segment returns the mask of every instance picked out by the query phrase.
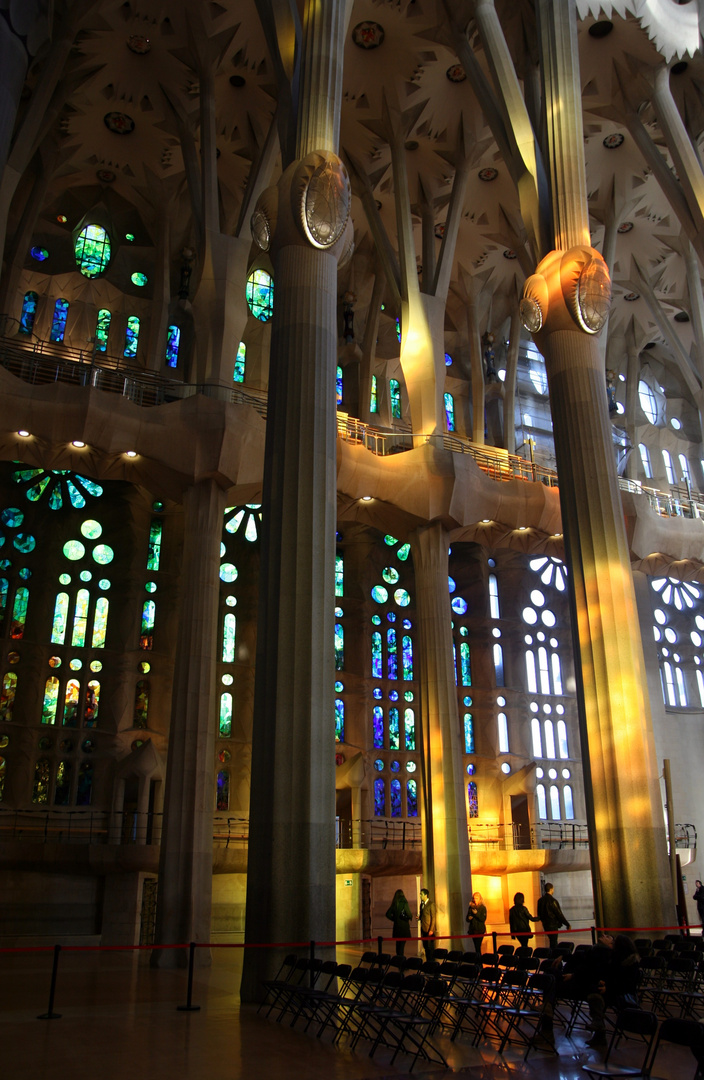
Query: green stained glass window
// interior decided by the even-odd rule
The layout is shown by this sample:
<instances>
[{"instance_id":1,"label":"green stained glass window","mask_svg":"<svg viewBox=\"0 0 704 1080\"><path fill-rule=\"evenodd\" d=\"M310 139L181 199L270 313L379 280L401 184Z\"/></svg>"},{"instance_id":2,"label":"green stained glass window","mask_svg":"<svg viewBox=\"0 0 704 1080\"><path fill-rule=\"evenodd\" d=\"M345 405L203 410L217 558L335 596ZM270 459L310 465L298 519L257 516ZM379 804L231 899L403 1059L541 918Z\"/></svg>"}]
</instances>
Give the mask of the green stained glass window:
<instances>
[{"instance_id":1,"label":"green stained glass window","mask_svg":"<svg viewBox=\"0 0 704 1080\"><path fill-rule=\"evenodd\" d=\"M401 419L402 415L401 406L401 393L399 380L390 379L389 386L390 386L391 414L394 419Z\"/></svg>"},{"instance_id":2,"label":"green stained glass window","mask_svg":"<svg viewBox=\"0 0 704 1080\"><path fill-rule=\"evenodd\" d=\"M58 763L56 773L54 791L54 805L61 806L69 805L70 799L71 777L71 762L63 760Z\"/></svg>"},{"instance_id":3,"label":"green stained glass window","mask_svg":"<svg viewBox=\"0 0 704 1080\"><path fill-rule=\"evenodd\" d=\"M94 224L83 227L76 240L74 250L76 261L80 272L88 278L95 278L106 270L110 260L111 250L110 239L106 231L102 226Z\"/></svg>"},{"instance_id":4,"label":"green stained glass window","mask_svg":"<svg viewBox=\"0 0 704 1080\"><path fill-rule=\"evenodd\" d=\"M32 798L32 802L36 804L44 804L48 803L49 796L50 776L50 763L48 759L42 758L36 762L35 769Z\"/></svg>"},{"instance_id":5,"label":"green stained glass window","mask_svg":"<svg viewBox=\"0 0 704 1080\"><path fill-rule=\"evenodd\" d=\"M80 685L77 679L69 679L66 685L63 716L63 726L70 727L76 727L78 722L78 711L80 695Z\"/></svg>"},{"instance_id":6,"label":"green stained glass window","mask_svg":"<svg viewBox=\"0 0 704 1080\"><path fill-rule=\"evenodd\" d=\"M92 727L96 725L98 717L100 692L100 683L94 679L89 681L86 693L84 706L83 723L85 727Z\"/></svg>"},{"instance_id":7,"label":"green stained glass window","mask_svg":"<svg viewBox=\"0 0 704 1080\"><path fill-rule=\"evenodd\" d=\"M370 413L376 414L378 411L377 386L377 376L372 374L371 381L370 404Z\"/></svg>"},{"instance_id":8,"label":"green stained glass window","mask_svg":"<svg viewBox=\"0 0 704 1080\"><path fill-rule=\"evenodd\" d=\"M335 573L335 596L342 597L344 594L344 563L343 556L339 552L336 556Z\"/></svg>"},{"instance_id":9,"label":"green stained glass window","mask_svg":"<svg viewBox=\"0 0 704 1080\"><path fill-rule=\"evenodd\" d=\"M336 404L339 409L342 402L343 396L343 370L341 366L337 364L336 371Z\"/></svg>"},{"instance_id":10,"label":"green stained glass window","mask_svg":"<svg viewBox=\"0 0 704 1080\"><path fill-rule=\"evenodd\" d=\"M147 569L157 571L159 570L162 535L162 523L156 520L151 523L148 547Z\"/></svg>"},{"instance_id":11,"label":"green stained glass window","mask_svg":"<svg viewBox=\"0 0 704 1080\"><path fill-rule=\"evenodd\" d=\"M31 534L23 533L18 533L13 540L13 546L22 553L28 553L34 550L36 546L36 540Z\"/></svg>"},{"instance_id":12,"label":"green stained glass window","mask_svg":"<svg viewBox=\"0 0 704 1080\"><path fill-rule=\"evenodd\" d=\"M153 646L153 638L155 619L155 602L151 599L144 602L142 610L141 622L140 639L139 645L141 650L151 650Z\"/></svg>"},{"instance_id":13,"label":"green stained glass window","mask_svg":"<svg viewBox=\"0 0 704 1080\"><path fill-rule=\"evenodd\" d=\"M147 680L138 680L135 689L135 698L133 727L143 729L147 727L148 721L149 691L149 684Z\"/></svg>"},{"instance_id":14,"label":"green stained glass window","mask_svg":"<svg viewBox=\"0 0 704 1080\"><path fill-rule=\"evenodd\" d=\"M106 352L110 325L111 321L111 312L107 309L99 309L95 335L95 352Z\"/></svg>"},{"instance_id":15,"label":"green stained glass window","mask_svg":"<svg viewBox=\"0 0 704 1080\"><path fill-rule=\"evenodd\" d=\"M28 335L32 334L37 308L38 294L31 290L24 295L21 315L20 319L19 332Z\"/></svg>"},{"instance_id":16,"label":"green stained glass window","mask_svg":"<svg viewBox=\"0 0 704 1080\"><path fill-rule=\"evenodd\" d=\"M224 692L221 696L220 701L219 730L219 736L223 738L227 738L231 736L232 720L232 694L228 692Z\"/></svg>"},{"instance_id":17,"label":"green stained glass window","mask_svg":"<svg viewBox=\"0 0 704 1080\"><path fill-rule=\"evenodd\" d=\"M7 601L8 589L8 580L4 578L0 578L0 631L2 631Z\"/></svg>"},{"instance_id":18,"label":"green stained glass window","mask_svg":"<svg viewBox=\"0 0 704 1080\"><path fill-rule=\"evenodd\" d=\"M81 528L80 530L83 536L90 539L96 539L100 537L102 533L102 526L96 521L92 519L88 519L81 524Z\"/></svg>"},{"instance_id":19,"label":"green stained glass window","mask_svg":"<svg viewBox=\"0 0 704 1080\"><path fill-rule=\"evenodd\" d=\"M402 659L403 677L404 681L412 681L414 677L413 670L413 649L412 640L409 635L402 636ZM409 700L412 700L412 693L411 696Z\"/></svg>"},{"instance_id":20,"label":"green stained glass window","mask_svg":"<svg viewBox=\"0 0 704 1080\"><path fill-rule=\"evenodd\" d=\"M52 627L51 642L55 644L64 644L67 625L69 598L68 593L62 592L57 595Z\"/></svg>"},{"instance_id":21,"label":"green stained glass window","mask_svg":"<svg viewBox=\"0 0 704 1080\"><path fill-rule=\"evenodd\" d=\"M11 722L12 720L13 707L17 685L17 675L14 673L6 673L3 678L0 690L0 720Z\"/></svg>"},{"instance_id":22,"label":"green stained glass window","mask_svg":"<svg viewBox=\"0 0 704 1080\"><path fill-rule=\"evenodd\" d=\"M273 316L273 282L271 277L265 270L257 269L248 277L246 288L246 298L250 311L258 320L266 322Z\"/></svg>"},{"instance_id":23,"label":"green stained glass window","mask_svg":"<svg viewBox=\"0 0 704 1080\"><path fill-rule=\"evenodd\" d=\"M23 511L13 507L4 509L0 515L0 522L10 528L19 528L23 521L24 517Z\"/></svg>"},{"instance_id":24,"label":"green stained glass window","mask_svg":"<svg viewBox=\"0 0 704 1080\"><path fill-rule=\"evenodd\" d=\"M340 671L344 670L344 630L342 624L336 622L335 627L335 670Z\"/></svg>"},{"instance_id":25,"label":"green stained glass window","mask_svg":"<svg viewBox=\"0 0 704 1080\"><path fill-rule=\"evenodd\" d=\"M42 724L54 724L56 719L56 712L58 700L59 684L59 679L55 676L51 676L46 680L41 720Z\"/></svg>"},{"instance_id":26,"label":"green stained glass window","mask_svg":"<svg viewBox=\"0 0 704 1080\"><path fill-rule=\"evenodd\" d=\"M464 726L465 748L465 753L471 754L475 752L473 721L473 717L471 713L467 712L464 715Z\"/></svg>"},{"instance_id":27,"label":"green stained glass window","mask_svg":"<svg viewBox=\"0 0 704 1080\"><path fill-rule=\"evenodd\" d=\"M398 750L400 747L399 720L399 711L397 707L391 707L389 710L388 732L389 730L389 748L392 750Z\"/></svg>"},{"instance_id":28,"label":"green stained glass window","mask_svg":"<svg viewBox=\"0 0 704 1080\"><path fill-rule=\"evenodd\" d=\"M397 589L394 593L394 599L397 605L401 607L405 607L409 605L410 601L410 594L404 589Z\"/></svg>"},{"instance_id":29,"label":"green stained glass window","mask_svg":"<svg viewBox=\"0 0 704 1080\"><path fill-rule=\"evenodd\" d=\"M88 589L80 589L77 594L73 625L71 645L75 647L84 647L85 643L86 630L90 595Z\"/></svg>"},{"instance_id":30,"label":"green stained glass window","mask_svg":"<svg viewBox=\"0 0 704 1080\"><path fill-rule=\"evenodd\" d=\"M231 563L223 563L220 568L220 579L225 582L230 583L236 580L238 573L237 568Z\"/></svg>"},{"instance_id":31,"label":"green stained glass window","mask_svg":"<svg viewBox=\"0 0 704 1080\"><path fill-rule=\"evenodd\" d=\"M405 744L405 749L412 752L416 749L415 726L415 718L414 709L406 708L404 712Z\"/></svg>"},{"instance_id":32,"label":"green stained glass window","mask_svg":"<svg viewBox=\"0 0 704 1080\"><path fill-rule=\"evenodd\" d=\"M16 590L13 607L11 629L10 633L12 639L20 639L23 637L29 596L29 590L25 587L21 587Z\"/></svg>"},{"instance_id":33,"label":"green stained glass window","mask_svg":"<svg viewBox=\"0 0 704 1080\"><path fill-rule=\"evenodd\" d=\"M383 579L389 584L395 584L399 579L399 572L393 567L387 567L383 569L382 574Z\"/></svg>"},{"instance_id":34,"label":"green stained glass window","mask_svg":"<svg viewBox=\"0 0 704 1080\"><path fill-rule=\"evenodd\" d=\"M236 621L236 617L232 612L225 615L224 622L223 638L222 661L228 663L233 663L235 658Z\"/></svg>"},{"instance_id":35,"label":"green stained glass window","mask_svg":"<svg viewBox=\"0 0 704 1080\"><path fill-rule=\"evenodd\" d=\"M345 733L344 729L345 711L344 701L340 698L336 698L335 703L335 742L344 742Z\"/></svg>"},{"instance_id":36,"label":"green stained glass window","mask_svg":"<svg viewBox=\"0 0 704 1080\"><path fill-rule=\"evenodd\" d=\"M63 553L68 560L76 561L82 559L85 554L85 546L79 541L67 541L63 547Z\"/></svg>"},{"instance_id":37,"label":"green stained glass window","mask_svg":"<svg viewBox=\"0 0 704 1080\"><path fill-rule=\"evenodd\" d=\"M50 335L50 341L57 343L63 343L65 333L69 306L69 302L63 298L58 298L55 304Z\"/></svg>"},{"instance_id":38,"label":"green stained glass window","mask_svg":"<svg viewBox=\"0 0 704 1080\"><path fill-rule=\"evenodd\" d=\"M454 397L449 393L444 393L444 400L447 428L448 432L454 432L455 428Z\"/></svg>"},{"instance_id":39,"label":"green stained glass window","mask_svg":"<svg viewBox=\"0 0 704 1080\"><path fill-rule=\"evenodd\" d=\"M384 542L389 546L395 546L398 542L397 538L394 537L387 533L384 537Z\"/></svg>"},{"instance_id":40,"label":"green stained glass window","mask_svg":"<svg viewBox=\"0 0 704 1080\"><path fill-rule=\"evenodd\" d=\"M244 342L240 342L238 348L235 360L233 378L233 382L244 383L245 379L246 355L246 346Z\"/></svg>"},{"instance_id":41,"label":"green stained glass window","mask_svg":"<svg viewBox=\"0 0 704 1080\"><path fill-rule=\"evenodd\" d=\"M170 325L167 329L167 334L166 355L165 357L167 366L177 368L181 332L179 327L175 325Z\"/></svg>"},{"instance_id":42,"label":"green stained glass window","mask_svg":"<svg viewBox=\"0 0 704 1080\"><path fill-rule=\"evenodd\" d=\"M376 586L372 587L371 593L372 599L381 604L387 602L388 598L388 591L382 586Z\"/></svg>"},{"instance_id":43,"label":"green stained glass window","mask_svg":"<svg viewBox=\"0 0 704 1080\"><path fill-rule=\"evenodd\" d=\"M461 680L463 686L472 686L471 675L470 649L467 642L462 642L460 646L461 672Z\"/></svg>"},{"instance_id":44,"label":"green stained glass window","mask_svg":"<svg viewBox=\"0 0 704 1080\"><path fill-rule=\"evenodd\" d=\"M125 338L125 344L123 352L123 356L127 358L135 358L137 355L140 327L140 321L138 317L134 316L128 316Z\"/></svg>"},{"instance_id":45,"label":"green stained glass window","mask_svg":"<svg viewBox=\"0 0 704 1080\"><path fill-rule=\"evenodd\" d=\"M410 553L410 544L406 543L401 546L396 553L398 558L402 561L406 561Z\"/></svg>"},{"instance_id":46,"label":"green stained glass window","mask_svg":"<svg viewBox=\"0 0 704 1080\"><path fill-rule=\"evenodd\" d=\"M109 545L103 544L98 544L93 550L92 555L94 560L101 565L107 565L114 559L114 550Z\"/></svg>"},{"instance_id":47,"label":"green stained glass window","mask_svg":"<svg viewBox=\"0 0 704 1080\"><path fill-rule=\"evenodd\" d=\"M132 283L139 287L143 287L148 283L148 279L147 275L142 272L133 272L130 279Z\"/></svg>"}]
</instances>

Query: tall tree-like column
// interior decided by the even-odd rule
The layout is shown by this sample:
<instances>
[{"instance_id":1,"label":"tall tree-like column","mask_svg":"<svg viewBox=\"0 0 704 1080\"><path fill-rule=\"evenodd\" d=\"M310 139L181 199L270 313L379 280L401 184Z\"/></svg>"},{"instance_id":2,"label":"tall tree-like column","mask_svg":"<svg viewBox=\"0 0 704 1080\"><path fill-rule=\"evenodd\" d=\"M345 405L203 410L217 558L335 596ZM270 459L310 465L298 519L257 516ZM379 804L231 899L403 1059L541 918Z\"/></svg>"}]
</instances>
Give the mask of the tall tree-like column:
<instances>
[{"instance_id":1,"label":"tall tree-like column","mask_svg":"<svg viewBox=\"0 0 704 1080\"><path fill-rule=\"evenodd\" d=\"M333 639L336 475L337 263L351 241L349 216L350 191L344 167L337 154L345 7L339 0L309 0L306 4L294 160L286 159L276 202L267 191L258 204L260 244L270 246L276 290L271 344L256 675L246 919L246 939L249 945L335 939L335 789L333 727L334 644ZM261 980L281 963L281 949L245 949L241 999L254 1001L263 995ZM294 72L293 41L265 3L261 21L279 52L280 72ZM285 132L280 134L282 149L291 143Z\"/></svg>"},{"instance_id":2,"label":"tall tree-like column","mask_svg":"<svg viewBox=\"0 0 704 1080\"><path fill-rule=\"evenodd\" d=\"M162 840L161 844L157 920L157 943L209 941L212 883L213 768L216 724L215 688L219 583L219 561L225 494L213 480L202 480L187 491L184 500L184 545L181 577L182 593L174 674ZM154 950L153 963L162 966L182 965L187 959L182 950ZM205 949L196 951L200 963L210 958Z\"/></svg>"},{"instance_id":3,"label":"tall tree-like column","mask_svg":"<svg viewBox=\"0 0 704 1080\"><path fill-rule=\"evenodd\" d=\"M417 530L411 537L416 586L419 647L419 679L421 691L423 816L423 875L437 905L440 934L463 934L471 883L462 754L455 679L452 660L453 650L448 584L449 536L439 522Z\"/></svg>"},{"instance_id":4,"label":"tall tree-like column","mask_svg":"<svg viewBox=\"0 0 704 1080\"><path fill-rule=\"evenodd\" d=\"M611 287L605 261L590 247L583 149L575 0L537 0L549 145L549 169L555 250L545 257L525 284L522 314L545 358L549 382L566 549L570 571L573 626L581 662L577 673L590 845L597 923L610 926L669 925L674 915L667 867L665 834L641 639L611 437L601 353L596 335L607 319Z\"/></svg>"}]
</instances>

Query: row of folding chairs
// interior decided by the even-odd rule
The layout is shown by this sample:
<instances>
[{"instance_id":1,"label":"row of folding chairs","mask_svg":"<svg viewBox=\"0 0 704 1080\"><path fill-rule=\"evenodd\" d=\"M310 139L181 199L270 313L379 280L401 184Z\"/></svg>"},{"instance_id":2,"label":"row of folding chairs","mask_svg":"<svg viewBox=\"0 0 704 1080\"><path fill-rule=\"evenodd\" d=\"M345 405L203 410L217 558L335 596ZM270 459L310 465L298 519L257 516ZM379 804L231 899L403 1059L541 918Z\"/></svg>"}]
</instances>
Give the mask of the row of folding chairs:
<instances>
[{"instance_id":1,"label":"row of folding chairs","mask_svg":"<svg viewBox=\"0 0 704 1080\"><path fill-rule=\"evenodd\" d=\"M603 1080L610 1077L642 1077L649 1080L660 1050L672 1044L691 1049L695 1059L693 1063L695 1080L700 1076L699 1061L704 1061L704 1027L695 1019L668 1017L661 1021L655 1012L641 1009L624 1009L618 1014L603 1062L585 1064L581 1068L594 1080ZM618 1051L625 1040L630 1041L639 1039L642 1043L642 1053L637 1060L632 1051L629 1056L629 1065L618 1060Z\"/></svg>"}]
</instances>

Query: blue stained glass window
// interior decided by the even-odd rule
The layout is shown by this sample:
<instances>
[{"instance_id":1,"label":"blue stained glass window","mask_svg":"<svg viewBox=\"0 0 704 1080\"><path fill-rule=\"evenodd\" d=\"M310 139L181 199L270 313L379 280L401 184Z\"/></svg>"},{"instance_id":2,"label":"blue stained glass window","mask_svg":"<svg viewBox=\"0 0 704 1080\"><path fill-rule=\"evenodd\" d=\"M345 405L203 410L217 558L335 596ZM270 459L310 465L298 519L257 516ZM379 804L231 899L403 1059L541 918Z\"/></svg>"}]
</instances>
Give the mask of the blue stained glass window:
<instances>
[{"instance_id":1,"label":"blue stained glass window","mask_svg":"<svg viewBox=\"0 0 704 1080\"><path fill-rule=\"evenodd\" d=\"M98 313L95 336L95 352L106 352L107 348L108 337L111 320L111 312L107 309L100 309Z\"/></svg>"},{"instance_id":2,"label":"blue stained glass window","mask_svg":"<svg viewBox=\"0 0 704 1080\"><path fill-rule=\"evenodd\" d=\"M33 246L30 250L31 257L37 261L42 262L46 260L49 256L48 250L40 246Z\"/></svg>"},{"instance_id":3,"label":"blue stained glass window","mask_svg":"<svg viewBox=\"0 0 704 1080\"><path fill-rule=\"evenodd\" d=\"M465 753L471 754L475 752L474 734L473 725L473 717L471 713L467 712L464 715L464 727L465 749Z\"/></svg>"},{"instance_id":4,"label":"blue stained glass window","mask_svg":"<svg viewBox=\"0 0 704 1080\"><path fill-rule=\"evenodd\" d=\"M391 628L387 630L387 678L395 681L398 677L397 648L396 633L395 629Z\"/></svg>"},{"instance_id":5,"label":"blue stained glass window","mask_svg":"<svg viewBox=\"0 0 704 1080\"><path fill-rule=\"evenodd\" d=\"M393 418L401 419L402 415L401 406L401 393L399 380L394 379L390 379L389 386L390 386L391 414Z\"/></svg>"},{"instance_id":6,"label":"blue stained glass window","mask_svg":"<svg viewBox=\"0 0 704 1080\"><path fill-rule=\"evenodd\" d=\"M374 781L374 815L382 817L386 815L386 808L385 783L383 779L379 778Z\"/></svg>"},{"instance_id":7,"label":"blue stained glass window","mask_svg":"<svg viewBox=\"0 0 704 1080\"><path fill-rule=\"evenodd\" d=\"M343 397L343 371L341 365L337 365L336 370L336 403L338 408L340 407Z\"/></svg>"},{"instance_id":8,"label":"blue stained glass window","mask_svg":"<svg viewBox=\"0 0 704 1080\"><path fill-rule=\"evenodd\" d=\"M453 432L455 428L454 401L452 394L448 393L444 393L444 401L446 417L447 427L448 432Z\"/></svg>"},{"instance_id":9,"label":"blue stained glass window","mask_svg":"<svg viewBox=\"0 0 704 1080\"><path fill-rule=\"evenodd\" d=\"M0 632L2 629L7 601L8 589L8 580L5 578L0 578Z\"/></svg>"},{"instance_id":10,"label":"blue stained glass window","mask_svg":"<svg viewBox=\"0 0 704 1080\"><path fill-rule=\"evenodd\" d=\"M344 562L342 554L336 553L335 574L335 597L341 597L344 595Z\"/></svg>"},{"instance_id":11,"label":"blue stained glass window","mask_svg":"<svg viewBox=\"0 0 704 1080\"><path fill-rule=\"evenodd\" d=\"M226 770L220 770L217 775L216 792L216 811L227 811L229 808L229 772Z\"/></svg>"},{"instance_id":12,"label":"blue stained glass window","mask_svg":"<svg viewBox=\"0 0 704 1080\"><path fill-rule=\"evenodd\" d=\"M181 331L179 327L175 325L169 325L167 328L167 333L166 352L165 356L167 367L177 368Z\"/></svg>"},{"instance_id":13,"label":"blue stained glass window","mask_svg":"<svg viewBox=\"0 0 704 1080\"><path fill-rule=\"evenodd\" d=\"M372 678L382 678L382 644L380 632L376 631L372 633Z\"/></svg>"},{"instance_id":14,"label":"blue stained glass window","mask_svg":"<svg viewBox=\"0 0 704 1080\"><path fill-rule=\"evenodd\" d=\"M401 341L401 332L400 319L397 317L395 320L396 331L397 339L400 344Z\"/></svg>"},{"instance_id":15,"label":"blue stained glass window","mask_svg":"<svg viewBox=\"0 0 704 1080\"><path fill-rule=\"evenodd\" d=\"M152 649L153 645L153 637L155 618L155 602L152 600L146 600L143 605L141 621L140 641L139 644L141 649L146 650Z\"/></svg>"},{"instance_id":16,"label":"blue stained glass window","mask_svg":"<svg viewBox=\"0 0 704 1080\"><path fill-rule=\"evenodd\" d=\"M391 780L390 788L391 794L391 817L397 817L402 815L401 795L401 782L396 778Z\"/></svg>"},{"instance_id":17,"label":"blue stained glass window","mask_svg":"<svg viewBox=\"0 0 704 1080\"><path fill-rule=\"evenodd\" d=\"M28 335L32 333L35 319L38 299L38 294L33 291L29 291L24 295L19 327L19 332Z\"/></svg>"},{"instance_id":18,"label":"blue stained glass window","mask_svg":"<svg viewBox=\"0 0 704 1080\"><path fill-rule=\"evenodd\" d=\"M452 610L457 614L465 614L468 608L467 602L463 598L459 597L452 598L451 604Z\"/></svg>"},{"instance_id":19,"label":"blue stained glass window","mask_svg":"<svg viewBox=\"0 0 704 1080\"><path fill-rule=\"evenodd\" d=\"M460 646L461 669L462 683L463 686L471 686L471 669L469 643L463 641Z\"/></svg>"},{"instance_id":20,"label":"blue stained glass window","mask_svg":"<svg viewBox=\"0 0 704 1080\"><path fill-rule=\"evenodd\" d=\"M343 700L338 697L335 701L335 742L344 742L345 732L344 727L345 705Z\"/></svg>"},{"instance_id":21,"label":"blue stained glass window","mask_svg":"<svg viewBox=\"0 0 704 1080\"><path fill-rule=\"evenodd\" d=\"M249 308L254 317L261 321L268 321L273 315L273 282L271 277L265 270L257 269L248 277L246 288L246 297Z\"/></svg>"},{"instance_id":22,"label":"blue stained glass window","mask_svg":"<svg viewBox=\"0 0 704 1080\"><path fill-rule=\"evenodd\" d=\"M55 304L50 335L50 341L57 343L62 343L64 339L69 306L69 302L62 298L58 298Z\"/></svg>"},{"instance_id":23,"label":"blue stained glass window","mask_svg":"<svg viewBox=\"0 0 704 1080\"><path fill-rule=\"evenodd\" d=\"M344 670L344 630L341 623L335 623L335 670L340 671Z\"/></svg>"},{"instance_id":24,"label":"blue stained glass window","mask_svg":"<svg viewBox=\"0 0 704 1080\"><path fill-rule=\"evenodd\" d=\"M374 414L378 412L377 385L377 379L376 375L372 375L371 380L370 403L370 413Z\"/></svg>"},{"instance_id":25,"label":"blue stained glass window","mask_svg":"<svg viewBox=\"0 0 704 1080\"><path fill-rule=\"evenodd\" d=\"M383 586L377 585L372 588L371 593L372 599L379 603L386 603L388 599L388 591Z\"/></svg>"},{"instance_id":26,"label":"blue stained glass window","mask_svg":"<svg viewBox=\"0 0 704 1080\"><path fill-rule=\"evenodd\" d=\"M80 233L76 240L74 250L77 265L81 273L88 278L95 278L105 271L109 263L111 252L111 246L109 237L105 229L99 225L92 224L85 227Z\"/></svg>"},{"instance_id":27,"label":"blue stained glass window","mask_svg":"<svg viewBox=\"0 0 704 1080\"><path fill-rule=\"evenodd\" d=\"M404 712L405 742L405 749L408 751L413 751L416 749L415 730L415 722L414 711L408 707Z\"/></svg>"},{"instance_id":28,"label":"blue stained glass window","mask_svg":"<svg viewBox=\"0 0 704 1080\"><path fill-rule=\"evenodd\" d=\"M407 780L407 817L418 817L417 796L417 783L414 779Z\"/></svg>"},{"instance_id":29,"label":"blue stained glass window","mask_svg":"<svg viewBox=\"0 0 704 1080\"><path fill-rule=\"evenodd\" d=\"M239 342L238 348L235 360L233 378L233 382L244 383L245 379L246 355L246 346L244 342Z\"/></svg>"},{"instance_id":30,"label":"blue stained glass window","mask_svg":"<svg viewBox=\"0 0 704 1080\"><path fill-rule=\"evenodd\" d=\"M446 366L451 366L452 362L453 364L453 359L450 354L446 352L444 355L445 357L445 362Z\"/></svg>"},{"instance_id":31,"label":"blue stained glass window","mask_svg":"<svg viewBox=\"0 0 704 1080\"><path fill-rule=\"evenodd\" d=\"M140 321L138 317L134 316L128 316L125 340L125 345L123 353L124 357L129 358L136 358L137 352L140 328Z\"/></svg>"},{"instance_id":32,"label":"blue stained glass window","mask_svg":"<svg viewBox=\"0 0 704 1080\"><path fill-rule=\"evenodd\" d=\"M413 670L413 646L411 637L405 634L402 639L402 655L403 677L404 681L412 681L414 677Z\"/></svg>"},{"instance_id":33,"label":"blue stained glass window","mask_svg":"<svg viewBox=\"0 0 704 1080\"><path fill-rule=\"evenodd\" d=\"M469 818L476 818L479 816L478 811L478 800L477 785L475 781L469 781L468 787Z\"/></svg>"},{"instance_id":34,"label":"blue stained glass window","mask_svg":"<svg viewBox=\"0 0 704 1080\"><path fill-rule=\"evenodd\" d=\"M384 718L382 706L375 706L373 710L374 748L383 748L384 744Z\"/></svg>"},{"instance_id":35,"label":"blue stained glass window","mask_svg":"<svg viewBox=\"0 0 704 1080\"><path fill-rule=\"evenodd\" d=\"M389 748L397 751L400 747L399 722L399 711L397 707L391 707L389 710Z\"/></svg>"},{"instance_id":36,"label":"blue stained glass window","mask_svg":"<svg viewBox=\"0 0 704 1080\"><path fill-rule=\"evenodd\" d=\"M458 684L457 659L456 646L454 642L452 647L453 651L453 665L454 669L455 685L459 685Z\"/></svg>"}]
</instances>

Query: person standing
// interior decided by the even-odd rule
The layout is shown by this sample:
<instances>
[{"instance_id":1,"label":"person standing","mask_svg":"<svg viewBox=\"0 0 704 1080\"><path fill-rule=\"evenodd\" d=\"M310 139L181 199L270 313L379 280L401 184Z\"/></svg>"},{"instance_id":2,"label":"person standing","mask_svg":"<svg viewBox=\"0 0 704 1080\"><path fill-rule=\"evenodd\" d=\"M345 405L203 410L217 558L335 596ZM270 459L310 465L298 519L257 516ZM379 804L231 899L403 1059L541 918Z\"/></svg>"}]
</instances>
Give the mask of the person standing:
<instances>
[{"instance_id":1,"label":"person standing","mask_svg":"<svg viewBox=\"0 0 704 1080\"><path fill-rule=\"evenodd\" d=\"M524 893L519 892L514 895L514 905L509 911L509 922L511 934L519 941L519 945L523 947L527 946L532 934L530 926L530 921L537 922L537 918L531 915L528 909L525 905Z\"/></svg>"},{"instance_id":2,"label":"person standing","mask_svg":"<svg viewBox=\"0 0 704 1080\"><path fill-rule=\"evenodd\" d=\"M393 923L393 936L396 940L396 955L403 956L405 949L405 940L397 940L410 938L410 925L412 916L410 908L402 889L397 889L390 906L385 916Z\"/></svg>"},{"instance_id":3,"label":"person standing","mask_svg":"<svg viewBox=\"0 0 704 1080\"><path fill-rule=\"evenodd\" d=\"M472 940L476 953L481 953L483 937L486 933L487 908L484 904L481 893L475 892L473 895L468 908L466 919L468 926L468 934L473 935Z\"/></svg>"},{"instance_id":4,"label":"person standing","mask_svg":"<svg viewBox=\"0 0 704 1080\"><path fill-rule=\"evenodd\" d=\"M553 895L554 887L551 882L546 882L544 886L544 893L538 901L537 910L537 918L541 921L548 940L549 947L553 949L557 947L558 941L557 931L564 925L568 931L571 928L565 917L557 900Z\"/></svg>"},{"instance_id":5,"label":"person standing","mask_svg":"<svg viewBox=\"0 0 704 1080\"><path fill-rule=\"evenodd\" d=\"M431 900L428 888L422 888L420 891L420 905L419 918L421 934L427 962L433 960L435 949L433 940L436 933L436 904Z\"/></svg>"},{"instance_id":6,"label":"person standing","mask_svg":"<svg viewBox=\"0 0 704 1080\"><path fill-rule=\"evenodd\" d=\"M701 880L697 879L695 882L695 891L693 895L693 898L697 905L698 916L700 924L704 925L704 888Z\"/></svg>"}]
</instances>

